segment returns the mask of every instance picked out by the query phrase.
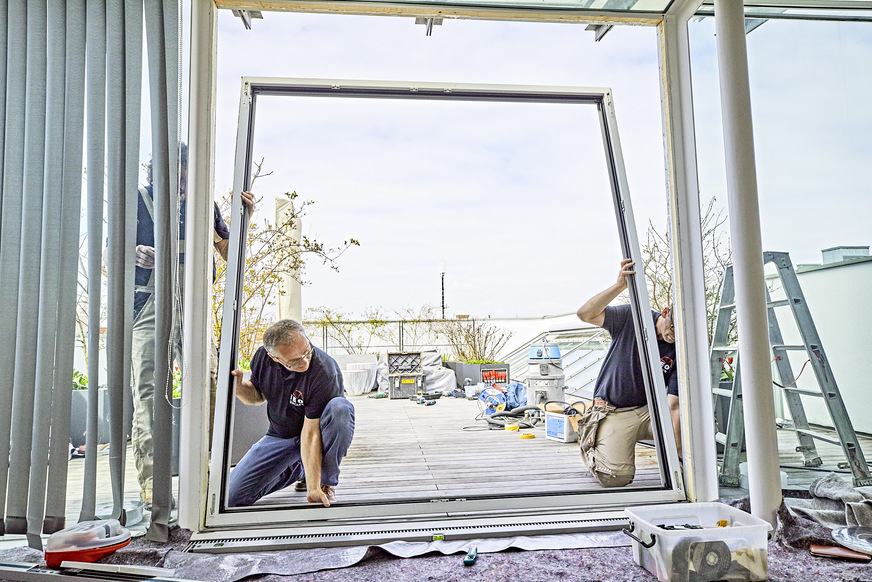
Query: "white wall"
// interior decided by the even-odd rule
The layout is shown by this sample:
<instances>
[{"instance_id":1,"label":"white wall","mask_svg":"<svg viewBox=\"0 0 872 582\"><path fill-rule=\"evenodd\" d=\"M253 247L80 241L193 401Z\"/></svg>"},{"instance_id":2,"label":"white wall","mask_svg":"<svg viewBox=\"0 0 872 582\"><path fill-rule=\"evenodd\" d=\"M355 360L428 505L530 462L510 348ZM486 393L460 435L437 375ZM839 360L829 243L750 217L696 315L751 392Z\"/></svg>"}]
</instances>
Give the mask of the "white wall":
<instances>
[{"instance_id":1,"label":"white wall","mask_svg":"<svg viewBox=\"0 0 872 582\"><path fill-rule=\"evenodd\" d=\"M872 259L836 265L798 274L798 279L849 415L856 431L872 434L872 352ZM820 398L803 397L803 401L809 423L832 426L825 406ZM785 307L779 310L779 322L787 344L799 343L795 326ZM813 372L809 364L797 383L799 387L816 388ZM791 363L796 375L806 358L797 356Z\"/></svg>"}]
</instances>

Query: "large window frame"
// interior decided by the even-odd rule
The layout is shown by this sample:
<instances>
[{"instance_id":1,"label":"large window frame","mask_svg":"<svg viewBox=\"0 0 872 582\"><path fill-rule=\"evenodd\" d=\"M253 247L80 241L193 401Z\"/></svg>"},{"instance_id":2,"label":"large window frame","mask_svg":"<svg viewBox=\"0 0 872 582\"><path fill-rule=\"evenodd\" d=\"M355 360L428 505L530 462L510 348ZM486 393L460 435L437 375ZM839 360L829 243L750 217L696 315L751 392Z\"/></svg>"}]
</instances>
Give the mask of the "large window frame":
<instances>
[{"instance_id":1,"label":"large window frame","mask_svg":"<svg viewBox=\"0 0 872 582\"><path fill-rule=\"evenodd\" d=\"M609 88L455 84L245 77L242 82L238 122L233 191L231 233L222 324L222 347L219 361L217 402L204 531L194 536L201 543L232 537L226 530L236 528L272 528L268 535L282 535L281 547L321 546L389 539L426 539L435 533L458 529L462 536L526 533L613 529L625 523L621 509L629 505L685 501L687 497L677 455L660 364L656 336L644 281L630 277L628 293L640 352L660 469L661 488L628 488L551 494L518 494L510 497L455 499L424 499L408 502L337 504L328 508L309 506L258 506L228 509L226 502L230 436L233 432L234 384L230 372L236 365L241 312L236 301L241 294L247 224L240 194L250 186L257 96L319 97L547 103L596 106L622 253L642 264L613 103ZM227 551L232 547L220 541Z\"/></svg>"}]
</instances>

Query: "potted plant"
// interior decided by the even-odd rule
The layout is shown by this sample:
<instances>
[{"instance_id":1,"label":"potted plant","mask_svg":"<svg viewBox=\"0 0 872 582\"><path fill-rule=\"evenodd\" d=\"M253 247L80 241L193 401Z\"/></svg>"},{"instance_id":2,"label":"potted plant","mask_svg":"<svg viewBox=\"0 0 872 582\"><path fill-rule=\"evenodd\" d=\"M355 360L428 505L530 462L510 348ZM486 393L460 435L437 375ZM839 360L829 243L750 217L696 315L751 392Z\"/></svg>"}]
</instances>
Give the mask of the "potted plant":
<instances>
[{"instance_id":1,"label":"potted plant","mask_svg":"<svg viewBox=\"0 0 872 582\"><path fill-rule=\"evenodd\" d=\"M87 417L88 403L87 394L88 380L87 376L77 370L73 370L73 376L71 402L71 406L70 429L69 434L71 444L75 449L85 444L85 433L87 425Z\"/></svg>"}]
</instances>

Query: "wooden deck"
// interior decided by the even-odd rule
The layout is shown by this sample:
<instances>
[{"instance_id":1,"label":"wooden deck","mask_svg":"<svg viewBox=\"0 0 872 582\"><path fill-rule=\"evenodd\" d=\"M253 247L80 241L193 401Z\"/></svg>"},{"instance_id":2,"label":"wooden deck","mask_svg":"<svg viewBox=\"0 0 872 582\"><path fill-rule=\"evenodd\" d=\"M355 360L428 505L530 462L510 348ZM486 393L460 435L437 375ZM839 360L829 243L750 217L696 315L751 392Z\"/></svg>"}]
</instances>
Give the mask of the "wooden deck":
<instances>
[{"instance_id":1,"label":"wooden deck","mask_svg":"<svg viewBox=\"0 0 872 582\"><path fill-rule=\"evenodd\" d=\"M791 430L778 429L779 453L781 470L787 473L788 478L787 485L789 489L803 489L807 491L811 482L833 471L840 473L843 478L850 479L852 475L849 468L839 468L837 464L847 462L841 447L820 441L815 442L817 452L823 463L822 467L812 468L804 468L802 455L795 449L800 445L795 432ZM858 434L858 441L867 461L872 461L872 439ZM836 437L835 431L817 427L816 431Z\"/></svg>"},{"instance_id":2,"label":"wooden deck","mask_svg":"<svg viewBox=\"0 0 872 582\"><path fill-rule=\"evenodd\" d=\"M476 402L442 397L434 406L423 406L407 400L370 399L360 395L351 399L356 409L356 432L349 454L343 462L337 502L350 502L410 499L453 498L460 496L591 490L602 489L582 464L576 443L564 444L545 438L544 425L533 429L535 439L523 440L516 431L484 430L486 422L474 420L479 411ZM782 470L788 474L788 488L808 490L809 484L845 460L840 448L823 442L817 445L825 466L816 470L801 469L801 455L794 450L798 443L792 430L778 430ZM84 459L73 459L69 465L67 504L67 524L76 523L81 503ZM638 471L635 485L658 487L659 482L656 456L652 448L637 446ZM97 514L109 514L112 500L107 450L98 455ZM125 498L129 503L138 500L139 492L131 449L127 446ZM259 504L305 504L305 495L290 488L264 498ZM868 459L872 461L872 438L860 437L860 445ZM736 488L721 491L731 496L746 495L747 491ZM841 469L844 478L850 478L850 472Z\"/></svg>"},{"instance_id":3,"label":"wooden deck","mask_svg":"<svg viewBox=\"0 0 872 582\"><path fill-rule=\"evenodd\" d=\"M565 444L546 438L544 423L529 431L536 436L532 439L522 439L518 431L488 430L486 421L474 419L479 413L478 402L445 397L437 400L435 405L426 406L407 400L374 399L360 396L350 398L356 409L356 431L349 453L342 463L340 482L336 492L338 502L353 502L410 499L452 498L485 495L599 490L603 487L593 478L582 463L577 443ZM660 487L659 474L655 452L650 447L637 446L637 474L634 486ZM305 495L290 488L265 497L258 504L305 504Z\"/></svg>"}]
</instances>

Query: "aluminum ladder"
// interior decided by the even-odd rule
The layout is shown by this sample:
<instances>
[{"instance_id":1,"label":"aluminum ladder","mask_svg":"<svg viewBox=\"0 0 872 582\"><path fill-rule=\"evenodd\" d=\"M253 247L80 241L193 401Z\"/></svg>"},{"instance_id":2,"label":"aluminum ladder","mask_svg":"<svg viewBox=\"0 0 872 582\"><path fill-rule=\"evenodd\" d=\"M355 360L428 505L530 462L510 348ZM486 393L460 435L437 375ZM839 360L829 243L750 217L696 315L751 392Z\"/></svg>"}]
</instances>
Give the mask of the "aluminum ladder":
<instances>
[{"instance_id":1,"label":"aluminum ladder","mask_svg":"<svg viewBox=\"0 0 872 582\"><path fill-rule=\"evenodd\" d=\"M823 464L816 450L815 439L842 447L847 463L839 463L840 468L851 468L854 486L872 486L872 475L856 436L788 254L784 252L763 252L764 264L774 263L787 298L773 302L766 291L770 347L780 382L774 384L782 390L800 445L795 449L802 454L804 467L817 467ZM740 368L737 345L730 345L730 331L735 305L735 292L732 265L725 270L712 342L710 362L713 397L726 396L731 398L725 433L716 433L716 440L725 447L718 482L723 486L738 487L741 477L739 465L742 446L744 442L744 423ZM823 398L837 434L837 438L815 431L809 426L802 402L802 396ZM795 386L796 381L788 356L789 351L805 351L820 390L801 389ZM776 315L776 308L787 307L791 308L802 341L801 345L785 345ZM730 354L734 356L733 377L726 387L720 387L723 366Z\"/></svg>"}]
</instances>

